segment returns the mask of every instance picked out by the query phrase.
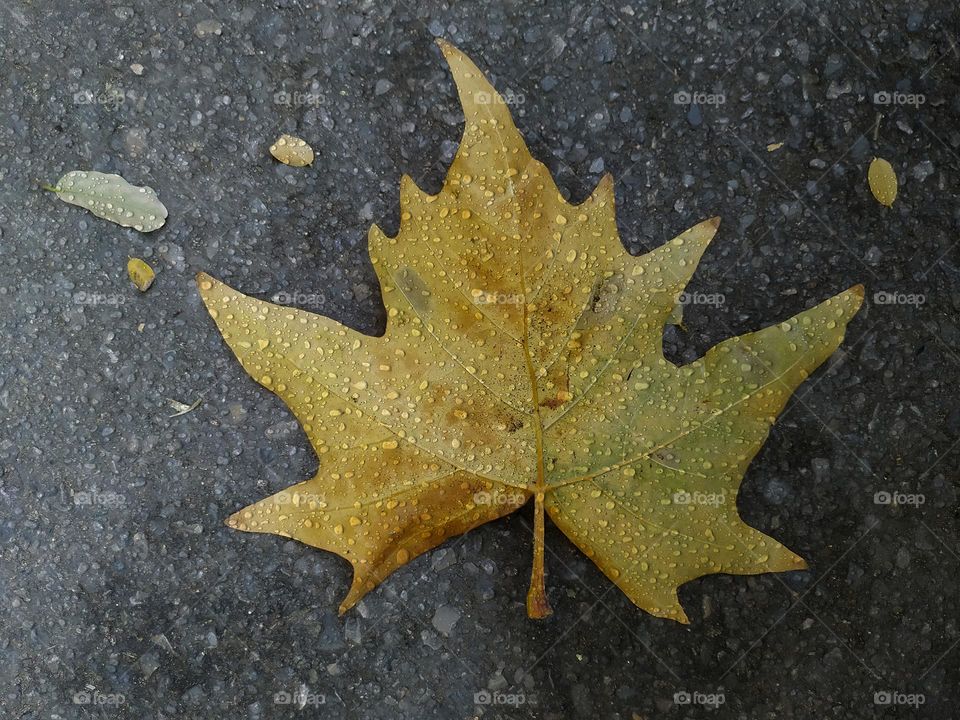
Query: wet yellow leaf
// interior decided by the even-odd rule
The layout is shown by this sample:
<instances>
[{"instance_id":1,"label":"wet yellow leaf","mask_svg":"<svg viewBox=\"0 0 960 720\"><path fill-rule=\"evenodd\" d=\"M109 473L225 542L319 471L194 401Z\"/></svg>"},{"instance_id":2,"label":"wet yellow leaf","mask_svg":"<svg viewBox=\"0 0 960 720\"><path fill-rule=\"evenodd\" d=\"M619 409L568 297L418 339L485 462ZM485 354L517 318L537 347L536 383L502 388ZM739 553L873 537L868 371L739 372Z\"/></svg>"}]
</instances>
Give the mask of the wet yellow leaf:
<instances>
[{"instance_id":1,"label":"wet yellow leaf","mask_svg":"<svg viewBox=\"0 0 960 720\"><path fill-rule=\"evenodd\" d=\"M144 292L149 289L155 278L155 272L144 260L132 257L128 259L127 270L130 279L140 292Z\"/></svg>"},{"instance_id":2,"label":"wet yellow leaf","mask_svg":"<svg viewBox=\"0 0 960 720\"><path fill-rule=\"evenodd\" d=\"M769 152L773 152L780 149L784 144L783 142L778 142L776 143L771 143L766 146L766 150Z\"/></svg>"},{"instance_id":3,"label":"wet yellow leaf","mask_svg":"<svg viewBox=\"0 0 960 720\"><path fill-rule=\"evenodd\" d=\"M868 170L868 183L872 193L878 202L890 208L897 197L898 183L895 171L889 162L881 158L873 158Z\"/></svg>"},{"instance_id":4,"label":"wet yellow leaf","mask_svg":"<svg viewBox=\"0 0 960 720\"><path fill-rule=\"evenodd\" d=\"M665 359L660 346L665 322L677 320L677 302L719 224L718 217L705 220L643 257L626 254L615 227L613 180L605 175L590 197L578 206L566 203L545 166L531 156L504 102L471 61L448 43L440 43L457 85L466 123L458 151L440 192L430 196L405 175L400 182L400 232L391 238L374 225L369 232L369 253L382 287L388 325L382 338L364 335L325 317L246 296L207 275L197 276L202 298L229 346L250 376L283 399L300 422L321 460L315 476L237 512L227 522L239 530L279 534L339 554L353 564L353 583L340 608L343 613L397 568L449 538L534 502L533 567L526 608L533 618L550 614L544 586L544 517L548 516L636 605L657 616L687 622L676 593L681 584L710 573L748 574L803 569L804 561L780 543L742 522L734 502L743 474L793 391L835 350L863 299L858 285L781 323L722 342L697 361L678 367Z\"/></svg>"},{"instance_id":5,"label":"wet yellow leaf","mask_svg":"<svg viewBox=\"0 0 960 720\"><path fill-rule=\"evenodd\" d=\"M314 153L311 147L302 139L284 134L270 147L270 152L274 158L283 163L295 167L303 167L312 163L314 159Z\"/></svg>"}]
</instances>

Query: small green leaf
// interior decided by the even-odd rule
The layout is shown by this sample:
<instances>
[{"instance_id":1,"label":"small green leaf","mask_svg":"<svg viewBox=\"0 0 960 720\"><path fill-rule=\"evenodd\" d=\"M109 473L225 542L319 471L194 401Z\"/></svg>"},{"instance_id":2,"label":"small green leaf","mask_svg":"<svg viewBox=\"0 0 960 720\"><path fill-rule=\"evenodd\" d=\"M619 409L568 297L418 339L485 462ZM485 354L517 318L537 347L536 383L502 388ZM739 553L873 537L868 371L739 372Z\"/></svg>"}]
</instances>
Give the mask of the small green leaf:
<instances>
[{"instance_id":1,"label":"small green leaf","mask_svg":"<svg viewBox=\"0 0 960 720\"><path fill-rule=\"evenodd\" d=\"M124 227L131 227L140 232L150 232L163 226L168 213L152 188L134 186L118 175L89 171L71 171L60 178L55 187L43 186L56 193L63 201L85 208L96 215Z\"/></svg>"}]
</instances>

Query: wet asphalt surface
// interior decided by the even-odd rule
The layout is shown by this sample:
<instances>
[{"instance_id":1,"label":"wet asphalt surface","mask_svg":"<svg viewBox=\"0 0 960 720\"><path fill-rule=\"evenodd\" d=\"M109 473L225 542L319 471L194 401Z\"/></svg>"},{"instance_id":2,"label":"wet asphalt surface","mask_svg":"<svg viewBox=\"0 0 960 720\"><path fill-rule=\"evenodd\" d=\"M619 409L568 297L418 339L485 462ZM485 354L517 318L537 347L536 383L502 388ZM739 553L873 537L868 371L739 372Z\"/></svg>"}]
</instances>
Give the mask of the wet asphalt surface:
<instances>
[{"instance_id":1,"label":"wet asphalt surface","mask_svg":"<svg viewBox=\"0 0 960 720\"><path fill-rule=\"evenodd\" d=\"M0 685L4 718L615 718L960 717L960 612L957 495L960 460L960 264L958 18L953 3L690 3L677 10L641 3L379 3L112 3L60 6L10 1L0 8L0 359ZM392 234L398 225L398 179L407 172L425 189L436 191L455 149L463 120L434 38L444 36L470 55L510 100L528 144L574 201L585 198L605 171L615 176L620 233L629 252L650 250L707 216L723 222L689 289L715 300L687 308L685 330L667 328L664 349L675 362L688 362L725 337L779 321L860 281L868 298L837 355L799 390L746 475L738 503L743 518L809 559L809 571L752 577L708 576L679 592L692 624L683 626L639 612L555 527L547 530L551 619L530 622L523 609L530 561L530 508L471 532L410 563L341 619L335 610L351 579L348 564L335 556L273 536L239 534L222 525L228 513L313 474L318 460L283 403L243 374L203 309L192 279L202 269L251 295L284 300L372 334L386 321L365 247L372 221ZM171 213L164 228L149 235L123 229L59 201L37 187L74 168L113 172L156 189ZM282 167L266 150L283 131L301 136L318 152L310 169ZM901 192L890 210L871 198L865 173L873 155L891 161ZM141 296L125 278L127 256L142 256L159 272L153 288ZM175 418L168 399L191 404L197 409Z\"/></svg>"}]
</instances>

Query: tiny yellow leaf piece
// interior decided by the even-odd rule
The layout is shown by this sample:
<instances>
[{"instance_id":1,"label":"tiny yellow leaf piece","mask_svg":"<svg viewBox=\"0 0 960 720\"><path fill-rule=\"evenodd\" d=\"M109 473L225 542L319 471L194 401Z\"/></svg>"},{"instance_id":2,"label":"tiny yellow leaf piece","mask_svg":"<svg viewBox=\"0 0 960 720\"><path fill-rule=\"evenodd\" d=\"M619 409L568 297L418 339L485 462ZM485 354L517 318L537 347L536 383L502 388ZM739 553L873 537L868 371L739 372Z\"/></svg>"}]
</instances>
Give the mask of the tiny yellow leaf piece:
<instances>
[{"instance_id":1,"label":"tiny yellow leaf piece","mask_svg":"<svg viewBox=\"0 0 960 720\"><path fill-rule=\"evenodd\" d=\"M311 164L314 159L314 151L304 140L284 133L270 148L270 152L274 158L283 163L295 167L303 167Z\"/></svg>"},{"instance_id":2,"label":"tiny yellow leaf piece","mask_svg":"<svg viewBox=\"0 0 960 720\"><path fill-rule=\"evenodd\" d=\"M769 152L774 152L779 149L785 144L782 142L778 142L776 143L771 143L766 146L766 150Z\"/></svg>"},{"instance_id":3,"label":"tiny yellow leaf piece","mask_svg":"<svg viewBox=\"0 0 960 720\"><path fill-rule=\"evenodd\" d=\"M152 284L155 278L155 272L145 261L139 258L132 257L128 259L127 270L130 279L140 292L146 292Z\"/></svg>"},{"instance_id":4,"label":"tiny yellow leaf piece","mask_svg":"<svg viewBox=\"0 0 960 720\"><path fill-rule=\"evenodd\" d=\"M887 207L891 207L897 195L898 185L896 174L892 166L887 160L880 158L873 158L868 170L868 181L870 189L876 200Z\"/></svg>"},{"instance_id":5,"label":"tiny yellow leaf piece","mask_svg":"<svg viewBox=\"0 0 960 720\"><path fill-rule=\"evenodd\" d=\"M687 623L676 589L695 578L715 573L752 574L804 569L804 560L773 538L744 523L735 501L745 471L795 390L834 352L863 300L863 286L855 286L782 321L718 344L699 359L678 367L662 355L664 324L680 321L679 299L719 226L719 217L708 218L639 258L626 253L616 227L613 178L605 176L586 200L574 206L563 197L545 165L532 157L509 112L509 106L466 55L441 41L466 118L462 139L441 189L430 195L406 175L400 181L400 226L392 238L375 225L369 231L369 255L381 285L388 326L382 336L370 336L317 314L252 298L201 272L197 279L202 299L229 347L249 375L288 404L321 460L314 476L236 512L227 523L240 531L277 534L338 554L353 564L353 582L339 609L344 612L401 566L451 538L534 501L531 583L525 604L531 618L551 614L544 583L546 515L639 607L658 617Z\"/></svg>"}]
</instances>

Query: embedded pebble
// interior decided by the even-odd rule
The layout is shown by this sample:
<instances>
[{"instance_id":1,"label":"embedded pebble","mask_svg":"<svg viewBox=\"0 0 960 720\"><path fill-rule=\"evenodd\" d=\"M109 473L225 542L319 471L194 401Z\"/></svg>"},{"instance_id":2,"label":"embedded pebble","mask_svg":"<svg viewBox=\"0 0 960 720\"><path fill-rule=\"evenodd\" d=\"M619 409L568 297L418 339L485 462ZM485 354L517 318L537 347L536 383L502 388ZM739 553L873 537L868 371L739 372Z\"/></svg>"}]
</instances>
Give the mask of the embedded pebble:
<instances>
[{"instance_id":1,"label":"embedded pebble","mask_svg":"<svg viewBox=\"0 0 960 720\"><path fill-rule=\"evenodd\" d=\"M437 609L431 623L437 631L445 636L449 636L457 623L460 619L462 612L457 608L447 605L443 605Z\"/></svg>"}]
</instances>

